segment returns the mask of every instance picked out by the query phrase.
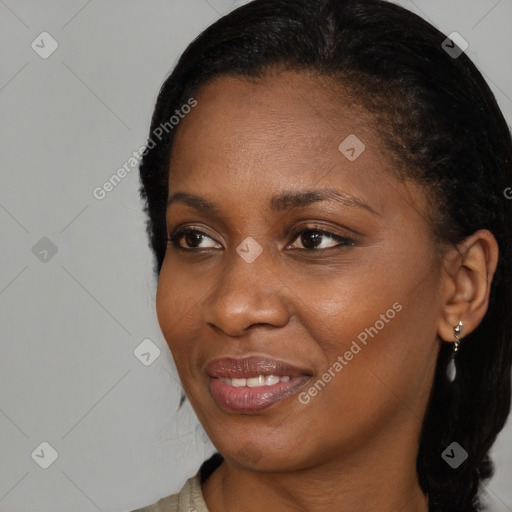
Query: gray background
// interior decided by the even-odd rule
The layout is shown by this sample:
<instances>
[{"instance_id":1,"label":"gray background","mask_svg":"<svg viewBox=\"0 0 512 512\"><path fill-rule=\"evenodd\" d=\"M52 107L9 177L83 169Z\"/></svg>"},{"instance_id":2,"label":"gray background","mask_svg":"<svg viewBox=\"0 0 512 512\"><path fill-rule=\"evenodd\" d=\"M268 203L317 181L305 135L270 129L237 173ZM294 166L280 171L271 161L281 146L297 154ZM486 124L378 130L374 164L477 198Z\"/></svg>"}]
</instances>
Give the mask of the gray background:
<instances>
[{"instance_id":1,"label":"gray background","mask_svg":"<svg viewBox=\"0 0 512 512\"><path fill-rule=\"evenodd\" d=\"M222 0L0 0L0 124L1 156L0 221L2 232L0 258L0 511L130 511L178 490L213 450L187 404L178 414L179 386L170 353L158 327L154 310L155 288L135 169L101 201L93 193L146 142L152 110L159 87L184 48L199 32L241 2ZM457 31L470 43L467 52L485 74L509 122L512 118L511 30L512 0L403 1L398 2L431 21L446 34ZM494 512L512 511L512 427L509 421L492 451L498 472L485 489ZM45 30L59 43L56 51L44 60L30 45ZM40 466L52 462L52 447L58 456L46 470ZM48 39L44 40L44 52L51 47Z\"/></svg>"}]
</instances>

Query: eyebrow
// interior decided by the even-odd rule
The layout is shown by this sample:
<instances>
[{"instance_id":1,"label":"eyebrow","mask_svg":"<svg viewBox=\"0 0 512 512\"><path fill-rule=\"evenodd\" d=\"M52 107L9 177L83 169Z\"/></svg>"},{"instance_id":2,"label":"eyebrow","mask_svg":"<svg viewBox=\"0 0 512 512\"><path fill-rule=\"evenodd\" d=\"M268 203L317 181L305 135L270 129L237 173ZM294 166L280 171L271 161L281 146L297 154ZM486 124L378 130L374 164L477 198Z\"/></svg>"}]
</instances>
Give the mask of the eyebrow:
<instances>
[{"instance_id":1,"label":"eyebrow","mask_svg":"<svg viewBox=\"0 0 512 512\"><path fill-rule=\"evenodd\" d=\"M310 190L295 192L290 192L279 194L271 198L270 203L270 207L271 211L277 213L282 211L302 208L314 203L325 201L334 201L339 203L346 207L353 207L366 210L375 215L381 215L360 198L331 189L321 189L319 190ZM178 192L171 195L167 202L167 208L176 203L181 203L193 208L213 215L220 216L221 212L214 203L202 197L182 192Z\"/></svg>"}]
</instances>

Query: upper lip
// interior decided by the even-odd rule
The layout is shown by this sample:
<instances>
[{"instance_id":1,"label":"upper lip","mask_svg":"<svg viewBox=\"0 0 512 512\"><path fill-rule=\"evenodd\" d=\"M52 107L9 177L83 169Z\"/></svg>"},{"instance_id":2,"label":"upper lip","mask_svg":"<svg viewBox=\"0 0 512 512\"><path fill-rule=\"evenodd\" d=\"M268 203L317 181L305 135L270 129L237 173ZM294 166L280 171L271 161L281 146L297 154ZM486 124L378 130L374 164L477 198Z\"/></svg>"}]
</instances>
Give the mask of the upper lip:
<instances>
[{"instance_id":1,"label":"upper lip","mask_svg":"<svg viewBox=\"0 0 512 512\"><path fill-rule=\"evenodd\" d=\"M259 375L269 375L282 376L299 377L311 374L307 371L284 361L262 356L253 356L241 359L229 357L217 359L210 362L206 367L206 371L210 376L220 378L247 378L256 377Z\"/></svg>"}]
</instances>

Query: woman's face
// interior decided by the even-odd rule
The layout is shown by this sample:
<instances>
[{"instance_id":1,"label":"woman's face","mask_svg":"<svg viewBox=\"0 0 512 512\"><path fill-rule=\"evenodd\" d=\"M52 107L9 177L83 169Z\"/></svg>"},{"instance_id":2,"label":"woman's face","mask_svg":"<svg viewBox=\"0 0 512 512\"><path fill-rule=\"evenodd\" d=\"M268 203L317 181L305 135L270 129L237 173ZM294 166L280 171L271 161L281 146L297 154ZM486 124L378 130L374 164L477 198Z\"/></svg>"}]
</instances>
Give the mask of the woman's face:
<instances>
[{"instance_id":1,"label":"woman's face","mask_svg":"<svg viewBox=\"0 0 512 512\"><path fill-rule=\"evenodd\" d=\"M256 82L226 76L204 87L196 98L198 104L177 128L169 174L169 204L166 221L170 236L179 228L190 230L169 242L158 285L157 316L187 395L211 441L230 463L262 471L296 470L365 450L378 451L380 447L415 449L432 384L439 343L437 330L441 307L441 260L431 235L424 192L414 184L398 181L369 116L349 104L348 97L314 78L287 71Z\"/></svg>"}]
</instances>

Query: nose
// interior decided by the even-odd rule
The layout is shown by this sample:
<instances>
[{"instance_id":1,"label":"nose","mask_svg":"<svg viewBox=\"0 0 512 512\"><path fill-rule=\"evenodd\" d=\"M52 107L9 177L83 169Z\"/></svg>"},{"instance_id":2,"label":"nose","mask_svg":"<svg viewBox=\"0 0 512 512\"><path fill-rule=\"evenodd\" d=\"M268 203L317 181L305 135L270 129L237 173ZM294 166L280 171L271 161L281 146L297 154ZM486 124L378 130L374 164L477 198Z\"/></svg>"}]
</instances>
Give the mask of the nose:
<instances>
[{"instance_id":1,"label":"nose","mask_svg":"<svg viewBox=\"0 0 512 512\"><path fill-rule=\"evenodd\" d=\"M246 261L235 252L226 263L217 285L210 296L206 306L206 319L209 326L215 329L220 329L226 334L232 336L242 336L251 326L260 325L276 327L283 327L288 323L290 316L290 303L287 294L289 289L272 264L272 258L263 252L256 260L250 263Z\"/></svg>"}]
</instances>

